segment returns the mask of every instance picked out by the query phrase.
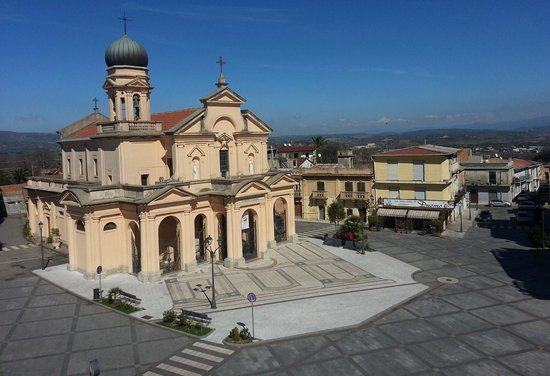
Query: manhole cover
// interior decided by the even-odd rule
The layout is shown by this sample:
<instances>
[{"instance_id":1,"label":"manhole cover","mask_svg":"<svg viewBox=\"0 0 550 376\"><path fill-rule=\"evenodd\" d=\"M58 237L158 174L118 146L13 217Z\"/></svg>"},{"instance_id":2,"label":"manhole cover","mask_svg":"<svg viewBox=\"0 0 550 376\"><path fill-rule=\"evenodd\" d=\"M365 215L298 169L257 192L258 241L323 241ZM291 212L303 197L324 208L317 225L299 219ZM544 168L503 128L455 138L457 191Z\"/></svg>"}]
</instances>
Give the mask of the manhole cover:
<instances>
[{"instance_id":1,"label":"manhole cover","mask_svg":"<svg viewBox=\"0 0 550 376\"><path fill-rule=\"evenodd\" d=\"M438 277L437 280L438 281L441 283L446 284L455 284L459 282L460 281L456 278L452 277Z\"/></svg>"},{"instance_id":2,"label":"manhole cover","mask_svg":"<svg viewBox=\"0 0 550 376\"><path fill-rule=\"evenodd\" d=\"M141 317L144 319L149 320L153 318L154 317L149 315L145 315Z\"/></svg>"}]
</instances>

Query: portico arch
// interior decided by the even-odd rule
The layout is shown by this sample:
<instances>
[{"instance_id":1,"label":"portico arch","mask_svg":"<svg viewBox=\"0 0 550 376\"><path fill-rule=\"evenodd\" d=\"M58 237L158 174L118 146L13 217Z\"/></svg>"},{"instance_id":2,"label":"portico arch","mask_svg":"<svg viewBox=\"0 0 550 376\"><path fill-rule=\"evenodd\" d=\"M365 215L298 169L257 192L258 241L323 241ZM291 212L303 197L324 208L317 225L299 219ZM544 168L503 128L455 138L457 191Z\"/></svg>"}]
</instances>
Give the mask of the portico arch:
<instances>
[{"instance_id":1,"label":"portico arch","mask_svg":"<svg viewBox=\"0 0 550 376\"><path fill-rule=\"evenodd\" d=\"M161 221L158 228L159 255L160 269L163 274L180 269L181 250L180 249L181 225L180 221L175 216L168 216Z\"/></svg>"},{"instance_id":2,"label":"portico arch","mask_svg":"<svg viewBox=\"0 0 550 376\"><path fill-rule=\"evenodd\" d=\"M253 259L258 257L258 241L257 224L258 216L256 211L252 209L248 209L241 215L241 230L242 252L243 256L245 260Z\"/></svg>"},{"instance_id":3,"label":"portico arch","mask_svg":"<svg viewBox=\"0 0 550 376\"><path fill-rule=\"evenodd\" d=\"M219 244L218 259L221 261L225 260L228 256L227 239L227 220L225 214L217 214L218 228L218 234Z\"/></svg>"},{"instance_id":4,"label":"portico arch","mask_svg":"<svg viewBox=\"0 0 550 376\"><path fill-rule=\"evenodd\" d=\"M195 246L195 253L197 262L202 262L206 261L206 244L207 230L206 217L204 214L200 214L195 217L194 222Z\"/></svg>"},{"instance_id":5,"label":"portico arch","mask_svg":"<svg viewBox=\"0 0 550 376\"><path fill-rule=\"evenodd\" d=\"M288 240L288 220L287 222L288 204L284 198L280 197L275 200L273 207L274 234L275 242L280 242Z\"/></svg>"}]
</instances>

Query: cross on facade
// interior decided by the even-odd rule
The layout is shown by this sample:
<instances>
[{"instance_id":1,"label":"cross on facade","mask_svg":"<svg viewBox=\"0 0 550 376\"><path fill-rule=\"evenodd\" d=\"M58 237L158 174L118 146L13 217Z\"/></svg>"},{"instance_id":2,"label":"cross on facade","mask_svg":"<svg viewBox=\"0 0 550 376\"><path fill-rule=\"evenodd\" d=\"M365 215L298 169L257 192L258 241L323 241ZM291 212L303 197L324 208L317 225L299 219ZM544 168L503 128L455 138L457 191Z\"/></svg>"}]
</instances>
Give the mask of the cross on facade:
<instances>
[{"instance_id":1,"label":"cross on facade","mask_svg":"<svg viewBox=\"0 0 550 376\"><path fill-rule=\"evenodd\" d=\"M94 105L94 111L98 109L98 100L95 96L93 99Z\"/></svg>"},{"instance_id":2,"label":"cross on facade","mask_svg":"<svg viewBox=\"0 0 550 376\"><path fill-rule=\"evenodd\" d=\"M123 21L124 29L124 33L126 36L127 32L127 22L133 20L131 19L126 17L125 13L123 13L123 17L119 17L118 19L122 21Z\"/></svg>"},{"instance_id":3,"label":"cross on facade","mask_svg":"<svg viewBox=\"0 0 550 376\"><path fill-rule=\"evenodd\" d=\"M216 63L220 65L220 73L223 73L223 65L226 64L226 63L220 55L218 62L217 60Z\"/></svg>"}]
</instances>

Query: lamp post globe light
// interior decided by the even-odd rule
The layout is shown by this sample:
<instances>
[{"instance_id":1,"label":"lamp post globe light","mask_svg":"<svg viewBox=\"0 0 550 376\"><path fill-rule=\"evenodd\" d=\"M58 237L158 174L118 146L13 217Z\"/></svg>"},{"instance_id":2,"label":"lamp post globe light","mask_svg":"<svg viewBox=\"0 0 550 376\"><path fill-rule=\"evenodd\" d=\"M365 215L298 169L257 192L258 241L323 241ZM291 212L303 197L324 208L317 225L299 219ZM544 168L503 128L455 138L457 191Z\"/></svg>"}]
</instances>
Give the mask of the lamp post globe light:
<instances>
[{"instance_id":1,"label":"lamp post globe light","mask_svg":"<svg viewBox=\"0 0 550 376\"><path fill-rule=\"evenodd\" d=\"M41 268L44 269L44 260L43 241L43 223L41 220L38 225L40 230L40 238L41 256Z\"/></svg>"}]
</instances>

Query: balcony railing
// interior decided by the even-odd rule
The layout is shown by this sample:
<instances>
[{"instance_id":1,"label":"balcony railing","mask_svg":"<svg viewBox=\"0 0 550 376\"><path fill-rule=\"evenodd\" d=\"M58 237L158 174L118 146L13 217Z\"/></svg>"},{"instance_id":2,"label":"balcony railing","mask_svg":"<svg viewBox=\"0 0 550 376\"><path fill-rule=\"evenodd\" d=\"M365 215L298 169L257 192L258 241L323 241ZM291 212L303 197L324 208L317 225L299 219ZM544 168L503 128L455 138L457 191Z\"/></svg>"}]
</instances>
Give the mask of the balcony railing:
<instances>
[{"instance_id":1,"label":"balcony railing","mask_svg":"<svg viewBox=\"0 0 550 376\"><path fill-rule=\"evenodd\" d=\"M158 122L128 121L116 121L114 122L104 123L98 124L98 134L110 133L129 132L158 132L162 131L162 123Z\"/></svg>"},{"instance_id":2,"label":"balcony railing","mask_svg":"<svg viewBox=\"0 0 550 376\"><path fill-rule=\"evenodd\" d=\"M320 200L327 199L327 192L324 190L315 190L317 191L312 191L311 197L314 199L318 199Z\"/></svg>"},{"instance_id":3,"label":"balcony railing","mask_svg":"<svg viewBox=\"0 0 550 376\"><path fill-rule=\"evenodd\" d=\"M357 200L368 201L370 196L365 192L353 191L342 191L338 197L342 200Z\"/></svg>"}]
</instances>

